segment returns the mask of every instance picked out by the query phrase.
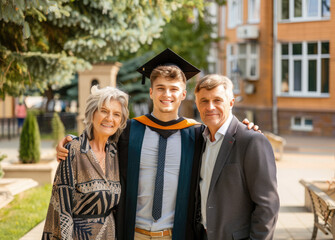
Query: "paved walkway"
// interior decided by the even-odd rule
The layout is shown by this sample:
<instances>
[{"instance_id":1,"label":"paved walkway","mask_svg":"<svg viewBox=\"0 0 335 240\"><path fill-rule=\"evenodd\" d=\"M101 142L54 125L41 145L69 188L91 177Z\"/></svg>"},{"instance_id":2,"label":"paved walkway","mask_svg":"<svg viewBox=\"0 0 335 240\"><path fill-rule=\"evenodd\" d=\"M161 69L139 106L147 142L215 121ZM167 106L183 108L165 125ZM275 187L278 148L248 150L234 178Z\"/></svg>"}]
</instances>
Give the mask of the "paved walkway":
<instances>
[{"instance_id":1,"label":"paved walkway","mask_svg":"<svg viewBox=\"0 0 335 240\"><path fill-rule=\"evenodd\" d=\"M0 141L0 154L5 154L8 156L0 163L4 164L17 162L18 161L19 151L19 138L15 138L10 140L2 139ZM55 154L55 149L53 146L53 141L51 140L41 140L41 149L40 147L41 153L41 159L47 159L52 158Z\"/></svg>"},{"instance_id":2,"label":"paved walkway","mask_svg":"<svg viewBox=\"0 0 335 240\"><path fill-rule=\"evenodd\" d=\"M283 136L287 141L284 153L283 159L277 163L278 190L281 202L281 206L274 239L279 240L303 239L304 240L311 239L313 224L313 214L307 211L304 205L304 189L299 183L299 179L330 179L335 177L335 138L307 137L299 137ZM31 231L21 238L21 240L31 240L40 239L44 224L44 220ZM15 143L6 143L0 140L0 152L3 153L9 152L11 155L15 154ZM42 142L42 153L49 154L53 151L51 144ZM332 237L324 234L320 231L318 231L317 239L321 240L332 239Z\"/></svg>"},{"instance_id":3,"label":"paved walkway","mask_svg":"<svg viewBox=\"0 0 335 240\"><path fill-rule=\"evenodd\" d=\"M314 217L312 213L307 211L304 205L304 189L299 182L300 179L321 180L323 179L328 180L335 177L335 139L327 138L305 137L285 137L287 143L285 148L283 160L277 163L277 167L278 191L280 196L281 206L275 234L275 239L311 239L313 227ZM332 239L332 237L324 234L318 230L317 239Z\"/></svg>"}]
</instances>

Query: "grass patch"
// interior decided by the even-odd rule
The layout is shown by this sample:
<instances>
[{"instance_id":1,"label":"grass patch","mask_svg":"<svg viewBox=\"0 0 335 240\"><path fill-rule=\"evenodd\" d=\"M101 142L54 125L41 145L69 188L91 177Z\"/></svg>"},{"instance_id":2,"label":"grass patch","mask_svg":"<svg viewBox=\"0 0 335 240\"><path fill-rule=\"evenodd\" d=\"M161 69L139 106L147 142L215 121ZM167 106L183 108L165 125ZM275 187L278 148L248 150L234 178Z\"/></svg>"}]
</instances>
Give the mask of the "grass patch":
<instances>
[{"instance_id":1,"label":"grass patch","mask_svg":"<svg viewBox=\"0 0 335 240\"><path fill-rule=\"evenodd\" d=\"M0 239L15 240L19 239L40 222L45 219L50 199L51 194L52 184L47 184L40 187L33 188L19 194L15 195L14 200L6 206L0 210Z\"/></svg>"}]
</instances>

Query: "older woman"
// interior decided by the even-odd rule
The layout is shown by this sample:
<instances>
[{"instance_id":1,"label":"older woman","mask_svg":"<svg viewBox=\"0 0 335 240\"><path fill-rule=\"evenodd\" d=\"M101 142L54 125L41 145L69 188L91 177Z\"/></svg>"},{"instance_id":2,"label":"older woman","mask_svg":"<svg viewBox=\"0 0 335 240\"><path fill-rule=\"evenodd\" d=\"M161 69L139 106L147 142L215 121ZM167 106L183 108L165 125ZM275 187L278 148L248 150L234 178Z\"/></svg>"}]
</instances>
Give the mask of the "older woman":
<instances>
[{"instance_id":1,"label":"older woman","mask_svg":"<svg viewBox=\"0 0 335 240\"><path fill-rule=\"evenodd\" d=\"M69 152L67 159L59 164L54 181L52 193L42 238L45 239L115 239L115 223L113 214L113 210L119 201L121 192L117 154L116 143L123 129L125 128L128 115L128 96L124 93L116 88L108 87L101 89L92 86L91 94L88 98L85 113L85 122L86 128L80 137L76 138L67 145Z\"/></svg>"}]
</instances>

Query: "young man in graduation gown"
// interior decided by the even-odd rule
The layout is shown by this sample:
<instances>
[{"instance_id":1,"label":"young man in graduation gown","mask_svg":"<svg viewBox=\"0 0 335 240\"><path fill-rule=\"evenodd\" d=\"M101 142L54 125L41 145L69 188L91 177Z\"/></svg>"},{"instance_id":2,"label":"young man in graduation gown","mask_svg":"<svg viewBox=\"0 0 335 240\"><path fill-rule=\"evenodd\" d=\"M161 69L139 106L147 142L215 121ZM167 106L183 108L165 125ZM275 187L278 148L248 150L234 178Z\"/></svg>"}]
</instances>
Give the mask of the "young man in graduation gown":
<instances>
[{"instance_id":1,"label":"young man in graduation gown","mask_svg":"<svg viewBox=\"0 0 335 240\"><path fill-rule=\"evenodd\" d=\"M202 126L195 121L178 116L178 110L182 101L186 96L186 80L200 72L172 51L167 49L140 68L139 71L151 79L150 97L153 102L153 112L136 118L129 121L126 129L119 140L119 148L122 195L121 203L118 208L117 215L118 223L116 231L125 230L119 235L120 239L143 239L147 236L160 237L159 239L194 239L190 222L193 215L192 210L188 211L188 203L190 199L190 189L193 158L200 158L200 149L202 138L201 139ZM161 167L160 158L165 158L165 164Z\"/></svg>"},{"instance_id":2,"label":"young man in graduation gown","mask_svg":"<svg viewBox=\"0 0 335 240\"><path fill-rule=\"evenodd\" d=\"M126 128L120 137L118 144L118 151L120 163L120 174L122 190L120 202L116 212L116 229L119 240L147 239L171 239L175 240L194 239L192 224L192 220L194 216L194 209L187 209L194 206L188 202L194 202L196 185L190 180L197 178L192 173L193 162L200 158L202 141L203 141L201 134L204 128L201 124L193 120L177 116L181 102L186 98L186 81L195 75L200 71L168 48L141 67L137 70L143 75L142 84L147 76L151 80L150 97L153 102L153 109L152 113L129 120ZM63 158L59 153L62 142L58 145L57 158Z\"/></svg>"}]
</instances>

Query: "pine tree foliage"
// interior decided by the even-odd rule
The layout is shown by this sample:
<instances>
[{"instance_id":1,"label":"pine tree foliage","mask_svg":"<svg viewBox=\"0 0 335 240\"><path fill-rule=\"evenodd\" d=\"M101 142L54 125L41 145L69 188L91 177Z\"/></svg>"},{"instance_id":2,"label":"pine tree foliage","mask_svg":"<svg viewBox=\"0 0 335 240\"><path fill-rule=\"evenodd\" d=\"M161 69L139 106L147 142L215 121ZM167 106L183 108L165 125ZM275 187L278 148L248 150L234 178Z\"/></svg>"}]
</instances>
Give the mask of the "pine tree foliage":
<instances>
[{"instance_id":1,"label":"pine tree foliage","mask_svg":"<svg viewBox=\"0 0 335 240\"><path fill-rule=\"evenodd\" d=\"M122 66L119 71L117 77L117 85L124 91L128 93L130 97L129 101L131 104L134 103L146 102L148 100L149 94L148 96L150 85L150 81L147 79L144 86L141 82L142 77L141 74L136 71L142 64L155 55L154 51L149 51L142 55L135 57L123 62Z\"/></svg>"},{"instance_id":2,"label":"pine tree foliage","mask_svg":"<svg viewBox=\"0 0 335 240\"><path fill-rule=\"evenodd\" d=\"M63 139L65 135L65 128L62 121L61 120L58 114L58 113L55 112L53 116L52 123L52 133L54 141L54 146L56 146L57 145L59 141Z\"/></svg>"},{"instance_id":3,"label":"pine tree foliage","mask_svg":"<svg viewBox=\"0 0 335 240\"><path fill-rule=\"evenodd\" d=\"M39 162L40 158L40 134L38 124L35 116L32 112L28 112L28 113L23 125L21 134L20 139L19 158L21 162L26 163L35 163Z\"/></svg>"},{"instance_id":4,"label":"pine tree foliage","mask_svg":"<svg viewBox=\"0 0 335 240\"><path fill-rule=\"evenodd\" d=\"M205 71L208 69L207 55L209 57L211 45L219 40L215 35L217 26L210 21L211 15L207 8L203 10L202 14L198 13L191 17L186 13L185 9L181 8L174 12L172 15L171 21L164 26L163 31L160 38L154 40L152 44L143 46L134 57L125 56L128 60L122 62L123 65L118 73L117 84L126 92L130 95L130 103L139 103L149 101L149 94L150 82L147 78L145 86L141 85L141 75L136 70L148 60L161 51L167 48L169 48L176 52L188 61L197 67ZM194 86L194 81L189 80L187 86L191 85L191 81ZM189 88L188 91L192 95L193 89Z\"/></svg>"},{"instance_id":5,"label":"pine tree foliage","mask_svg":"<svg viewBox=\"0 0 335 240\"><path fill-rule=\"evenodd\" d=\"M191 16L194 5L201 10L203 6L203 0L176 0L172 1L162 0L59 0L2 0L0 7L0 67L1 71L0 80L0 95L7 93L11 95L17 95L28 86L38 87L41 91L49 85L60 86L69 82L75 72L88 68L93 63L104 61L109 57L117 56L124 51L135 53L143 44L151 44L155 38L159 37L162 31L162 27L169 21L173 12L181 8L186 9Z\"/></svg>"}]
</instances>

